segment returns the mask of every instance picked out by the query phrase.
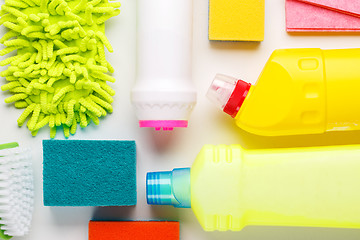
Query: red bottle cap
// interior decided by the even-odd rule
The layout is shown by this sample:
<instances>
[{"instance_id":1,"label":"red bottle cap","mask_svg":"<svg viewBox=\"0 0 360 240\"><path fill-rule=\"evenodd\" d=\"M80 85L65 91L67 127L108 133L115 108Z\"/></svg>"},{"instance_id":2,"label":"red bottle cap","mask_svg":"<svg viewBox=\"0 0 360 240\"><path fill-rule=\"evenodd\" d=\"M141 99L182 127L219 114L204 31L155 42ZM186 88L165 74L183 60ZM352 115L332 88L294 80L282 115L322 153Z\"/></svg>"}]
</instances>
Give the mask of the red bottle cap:
<instances>
[{"instance_id":1,"label":"red bottle cap","mask_svg":"<svg viewBox=\"0 0 360 240\"><path fill-rule=\"evenodd\" d=\"M226 113L230 115L234 118L235 118L243 103L250 89L251 85L251 84L241 80L238 80L236 84L235 88L230 97L223 110Z\"/></svg>"}]
</instances>

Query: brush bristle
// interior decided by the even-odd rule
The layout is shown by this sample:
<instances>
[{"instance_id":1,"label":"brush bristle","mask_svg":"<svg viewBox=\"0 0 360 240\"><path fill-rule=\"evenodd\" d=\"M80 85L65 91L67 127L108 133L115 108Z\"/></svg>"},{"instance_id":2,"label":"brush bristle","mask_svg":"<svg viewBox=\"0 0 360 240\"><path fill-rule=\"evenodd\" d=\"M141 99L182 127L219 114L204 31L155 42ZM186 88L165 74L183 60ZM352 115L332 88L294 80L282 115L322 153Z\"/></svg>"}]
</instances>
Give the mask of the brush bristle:
<instances>
[{"instance_id":1,"label":"brush bristle","mask_svg":"<svg viewBox=\"0 0 360 240\"><path fill-rule=\"evenodd\" d=\"M34 190L33 189L33 176L30 150L18 148L0 150L0 219L0 228L5 235L12 236L23 236L28 233L32 219Z\"/></svg>"}]
</instances>

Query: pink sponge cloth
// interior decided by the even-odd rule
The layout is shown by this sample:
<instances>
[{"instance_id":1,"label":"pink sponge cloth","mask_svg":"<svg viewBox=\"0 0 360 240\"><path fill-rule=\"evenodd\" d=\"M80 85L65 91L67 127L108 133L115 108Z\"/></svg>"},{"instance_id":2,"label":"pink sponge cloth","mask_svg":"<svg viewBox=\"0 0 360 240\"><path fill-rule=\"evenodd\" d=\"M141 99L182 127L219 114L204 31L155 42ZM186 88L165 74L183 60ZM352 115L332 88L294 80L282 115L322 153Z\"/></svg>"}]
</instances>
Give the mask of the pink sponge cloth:
<instances>
[{"instance_id":1,"label":"pink sponge cloth","mask_svg":"<svg viewBox=\"0 0 360 240\"><path fill-rule=\"evenodd\" d=\"M163 221L100 221L90 221L89 226L89 235L88 240L179 240L179 222Z\"/></svg>"},{"instance_id":2,"label":"pink sponge cloth","mask_svg":"<svg viewBox=\"0 0 360 240\"><path fill-rule=\"evenodd\" d=\"M312 32L325 32L323 31L332 32L340 31L349 32L356 32L360 31L360 1L348 0L286 0L286 27L288 32L299 32L303 31Z\"/></svg>"}]
</instances>

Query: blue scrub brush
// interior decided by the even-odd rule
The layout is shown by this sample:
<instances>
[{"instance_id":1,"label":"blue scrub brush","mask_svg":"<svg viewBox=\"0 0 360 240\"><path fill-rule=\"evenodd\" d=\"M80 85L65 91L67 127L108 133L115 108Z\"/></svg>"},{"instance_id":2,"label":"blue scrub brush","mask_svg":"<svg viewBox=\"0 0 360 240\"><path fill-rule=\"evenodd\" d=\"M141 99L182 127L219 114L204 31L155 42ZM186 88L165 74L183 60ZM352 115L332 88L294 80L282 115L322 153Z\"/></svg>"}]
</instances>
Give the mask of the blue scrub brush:
<instances>
[{"instance_id":1,"label":"blue scrub brush","mask_svg":"<svg viewBox=\"0 0 360 240\"><path fill-rule=\"evenodd\" d=\"M32 165L30 151L27 149L20 148L17 143L6 144L0 145L0 239L6 240L16 236L23 236L29 231L31 222L34 202L33 201L34 194Z\"/></svg>"}]
</instances>

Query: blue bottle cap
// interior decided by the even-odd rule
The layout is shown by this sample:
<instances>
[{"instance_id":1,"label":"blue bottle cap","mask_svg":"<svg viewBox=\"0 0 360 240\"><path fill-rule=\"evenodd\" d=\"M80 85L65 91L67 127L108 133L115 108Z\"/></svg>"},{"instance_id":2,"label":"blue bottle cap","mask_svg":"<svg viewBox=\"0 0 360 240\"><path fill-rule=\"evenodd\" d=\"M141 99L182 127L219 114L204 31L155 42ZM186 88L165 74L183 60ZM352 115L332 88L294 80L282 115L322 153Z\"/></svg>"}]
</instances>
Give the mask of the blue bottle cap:
<instances>
[{"instance_id":1,"label":"blue bottle cap","mask_svg":"<svg viewBox=\"0 0 360 240\"><path fill-rule=\"evenodd\" d=\"M173 205L174 207L185 208L191 208L191 199L190 176L190 168L183 168L181 169L174 169L173 171L161 172L151 172L147 173L146 185L147 195L147 203L151 205Z\"/></svg>"}]
</instances>

